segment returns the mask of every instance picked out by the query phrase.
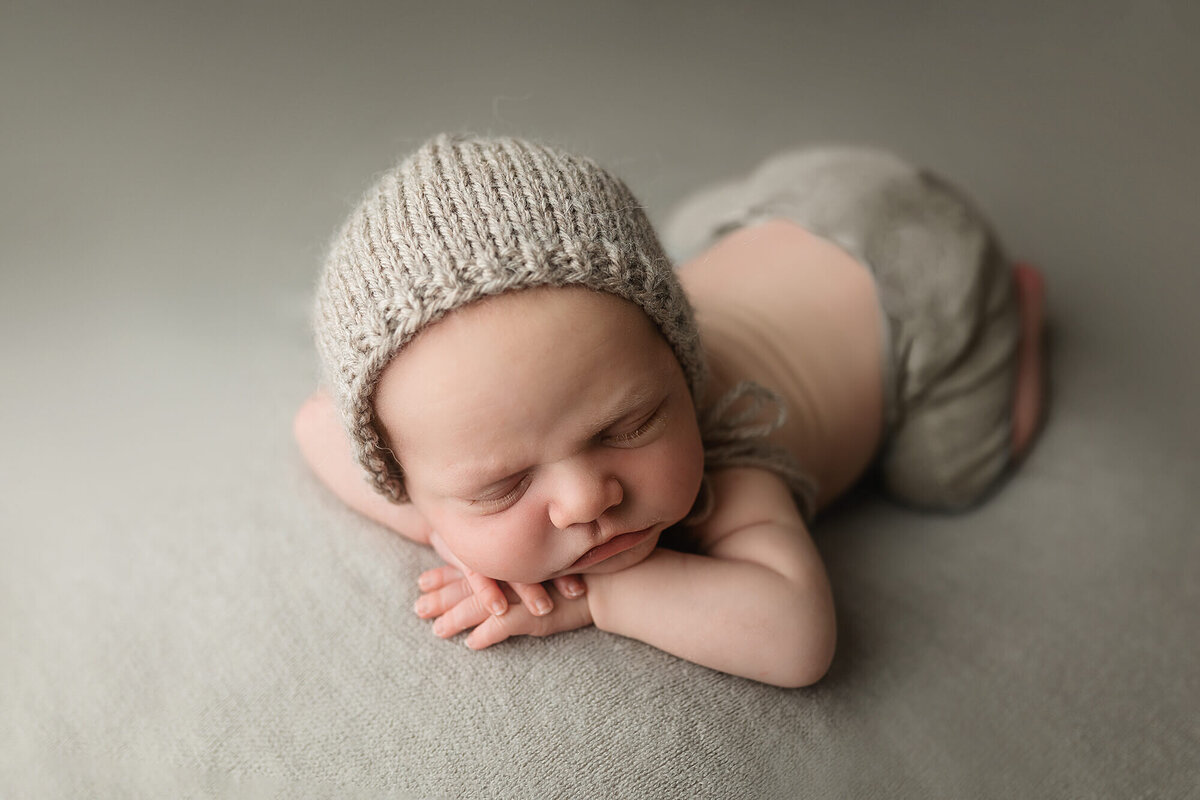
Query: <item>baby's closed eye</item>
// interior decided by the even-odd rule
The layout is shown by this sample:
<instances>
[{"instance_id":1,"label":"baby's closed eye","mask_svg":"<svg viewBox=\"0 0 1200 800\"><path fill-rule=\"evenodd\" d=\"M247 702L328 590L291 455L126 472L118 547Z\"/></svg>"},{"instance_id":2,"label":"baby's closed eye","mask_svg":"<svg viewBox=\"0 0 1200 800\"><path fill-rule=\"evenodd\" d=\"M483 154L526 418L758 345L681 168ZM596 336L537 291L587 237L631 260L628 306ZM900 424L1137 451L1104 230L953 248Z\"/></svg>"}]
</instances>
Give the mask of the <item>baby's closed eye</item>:
<instances>
[{"instance_id":1,"label":"baby's closed eye","mask_svg":"<svg viewBox=\"0 0 1200 800\"><path fill-rule=\"evenodd\" d=\"M621 446L635 444L662 428L666 421L666 403L664 402L654 409L649 415L634 421L626 430L617 430L606 434L601 438L605 444Z\"/></svg>"},{"instance_id":2,"label":"baby's closed eye","mask_svg":"<svg viewBox=\"0 0 1200 800\"><path fill-rule=\"evenodd\" d=\"M517 501L526 490L531 482L531 476L526 472L525 474L514 477L470 500L469 504L486 512L492 513L507 508Z\"/></svg>"}]
</instances>

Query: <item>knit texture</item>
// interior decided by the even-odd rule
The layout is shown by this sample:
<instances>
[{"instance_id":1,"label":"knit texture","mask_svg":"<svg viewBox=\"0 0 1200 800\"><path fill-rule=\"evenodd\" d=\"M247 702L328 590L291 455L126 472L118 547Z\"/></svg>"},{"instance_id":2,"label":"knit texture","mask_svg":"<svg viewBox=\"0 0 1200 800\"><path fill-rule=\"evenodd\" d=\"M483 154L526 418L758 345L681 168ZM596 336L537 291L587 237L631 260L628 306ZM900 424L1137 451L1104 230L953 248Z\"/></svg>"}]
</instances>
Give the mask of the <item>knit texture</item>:
<instances>
[{"instance_id":1,"label":"knit texture","mask_svg":"<svg viewBox=\"0 0 1200 800\"><path fill-rule=\"evenodd\" d=\"M675 352L695 399L703 396L705 363L692 310L668 259L640 204L621 181L589 160L534 143L508 138L483 139L441 135L430 141L381 178L365 195L334 240L317 291L314 323L324 382L331 392L358 459L376 489L396 502L406 499L402 469L383 442L371 403L383 367L422 329L452 310L488 296L531 287L577 285L617 295L642 307Z\"/></svg>"}]
</instances>

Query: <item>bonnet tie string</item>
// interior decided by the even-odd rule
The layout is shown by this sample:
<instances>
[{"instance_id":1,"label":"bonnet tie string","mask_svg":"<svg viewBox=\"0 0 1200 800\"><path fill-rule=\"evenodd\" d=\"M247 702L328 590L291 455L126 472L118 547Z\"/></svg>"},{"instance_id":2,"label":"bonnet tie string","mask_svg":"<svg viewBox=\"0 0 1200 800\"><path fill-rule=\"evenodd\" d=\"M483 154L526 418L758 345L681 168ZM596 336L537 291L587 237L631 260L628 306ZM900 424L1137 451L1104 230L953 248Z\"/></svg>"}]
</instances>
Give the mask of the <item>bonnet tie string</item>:
<instances>
[{"instance_id":1,"label":"bonnet tie string","mask_svg":"<svg viewBox=\"0 0 1200 800\"><path fill-rule=\"evenodd\" d=\"M802 470L793 455L784 448L769 442L766 437L783 426L787 419L787 407L780 395L771 389L750 381L742 381L726 392L709 407L701 411L699 422L705 457L705 475L700 498L688 520L691 525L701 521L711 513L714 503L708 472L733 467L754 467L767 469L781 476L791 489L804 519L809 523L815 514L817 487L815 481Z\"/></svg>"}]
</instances>

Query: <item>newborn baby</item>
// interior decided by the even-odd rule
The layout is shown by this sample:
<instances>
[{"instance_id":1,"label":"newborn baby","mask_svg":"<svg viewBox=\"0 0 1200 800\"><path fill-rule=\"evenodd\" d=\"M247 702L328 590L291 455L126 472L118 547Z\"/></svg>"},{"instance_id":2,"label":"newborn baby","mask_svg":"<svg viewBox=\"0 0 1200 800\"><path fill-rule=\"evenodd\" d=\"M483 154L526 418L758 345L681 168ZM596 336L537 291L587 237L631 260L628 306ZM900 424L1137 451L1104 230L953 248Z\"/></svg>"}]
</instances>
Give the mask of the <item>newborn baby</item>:
<instances>
[{"instance_id":1,"label":"newborn baby","mask_svg":"<svg viewBox=\"0 0 1200 800\"><path fill-rule=\"evenodd\" d=\"M825 570L807 529L816 514L875 466L891 496L922 508L959 509L980 501L1028 448L1041 414L1041 278L1033 269L1011 266L983 219L950 186L888 154L849 148L778 155L745 180L709 189L685 203L665 231L683 264L673 269L643 211L624 184L589 160L526 141L441 137L428 142L370 189L334 242L318 291L315 323L324 384L295 416L295 435L314 472L350 506L417 542L433 546L447 565L421 575L417 612L444 638L469 630L468 646L484 648L514 635L544 635L594 624L715 669L782 686L809 685L827 672L835 647L834 609Z\"/></svg>"}]
</instances>

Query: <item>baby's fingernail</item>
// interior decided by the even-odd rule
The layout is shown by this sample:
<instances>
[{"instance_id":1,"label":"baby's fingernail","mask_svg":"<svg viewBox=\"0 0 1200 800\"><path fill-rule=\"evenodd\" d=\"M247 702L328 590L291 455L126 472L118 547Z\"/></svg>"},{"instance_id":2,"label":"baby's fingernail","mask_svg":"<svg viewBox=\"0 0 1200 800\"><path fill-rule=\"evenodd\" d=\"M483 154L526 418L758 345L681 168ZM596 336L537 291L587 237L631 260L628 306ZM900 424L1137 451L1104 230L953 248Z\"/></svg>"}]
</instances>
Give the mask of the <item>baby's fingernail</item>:
<instances>
[{"instance_id":1,"label":"baby's fingernail","mask_svg":"<svg viewBox=\"0 0 1200 800\"><path fill-rule=\"evenodd\" d=\"M566 589L566 593L573 598L578 597L585 593L586 588L583 582L576 579L572 579L567 582Z\"/></svg>"},{"instance_id":2,"label":"baby's fingernail","mask_svg":"<svg viewBox=\"0 0 1200 800\"><path fill-rule=\"evenodd\" d=\"M428 602L423 598L417 600L414 606L415 613L419 616L424 616L428 611Z\"/></svg>"},{"instance_id":3,"label":"baby's fingernail","mask_svg":"<svg viewBox=\"0 0 1200 800\"><path fill-rule=\"evenodd\" d=\"M540 599L535 602L535 614L539 616L548 614L552 609L551 603L545 599Z\"/></svg>"},{"instance_id":4,"label":"baby's fingernail","mask_svg":"<svg viewBox=\"0 0 1200 800\"><path fill-rule=\"evenodd\" d=\"M426 590L433 588L434 578L433 576L426 573L419 576L418 579L418 584L419 588Z\"/></svg>"},{"instance_id":5,"label":"baby's fingernail","mask_svg":"<svg viewBox=\"0 0 1200 800\"><path fill-rule=\"evenodd\" d=\"M495 601L489 605L491 613L495 616L502 616L507 610L507 605L500 601Z\"/></svg>"},{"instance_id":6,"label":"baby's fingernail","mask_svg":"<svg viewBox=\"0 0 1200 800\"><path fill-rule=\"evenodd\" d=\"M434 622L432 629L434 634L440 637L445 635L447 626L443 619L440 618Z\"/></svg>"}]
</instances>

